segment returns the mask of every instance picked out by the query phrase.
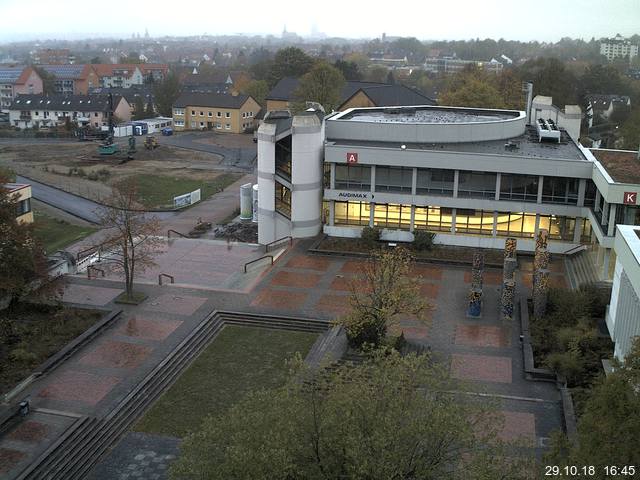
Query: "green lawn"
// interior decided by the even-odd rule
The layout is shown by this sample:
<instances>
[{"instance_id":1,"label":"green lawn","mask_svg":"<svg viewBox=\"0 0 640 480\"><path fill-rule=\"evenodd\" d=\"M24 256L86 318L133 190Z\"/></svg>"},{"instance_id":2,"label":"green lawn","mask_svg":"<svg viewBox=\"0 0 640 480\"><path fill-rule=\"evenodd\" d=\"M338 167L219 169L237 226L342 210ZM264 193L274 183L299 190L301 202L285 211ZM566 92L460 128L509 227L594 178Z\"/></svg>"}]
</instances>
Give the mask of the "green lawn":
<instances>
[{"instance_id":1,"label":"green lawn","mask_svg":"<svg viewBox=\"0 0 640 480\"><path fill-rule=\"evenodd\" d=\"M240 174L224 173L211 180L198 180L161 175L142 175L136 176L136 184L138 192L138 199L140 203L149 208L173 207L173 201L174 197L195 191L199 188L201 189L201 199L204 200L238 180L241 176Z\"/></svg>"},{"instance_id":2,"label":"green lawn","mask_svg":"<svg viewBox=\"0 0 640 480\"><path fill-rule=\"evenodd\" d=\"M168 435L182 438L199 427L203 419L210 414L219 414L236 402L252 389L276 387L283 383L288 371L284 361L298 351L304 356L317 338L317 334L274 330L236 326L226 326L214 341L204 350L193 364L186 370L172 387L167 391L135 426L134 430L143 432Z\"/></svg>"},{"instance_id":3,"label":"green lawn","mask_svg":"<svg viewBox=\"0 0 640 480\"><path fill-rule=\"evenodd\" d=\"M96 231L94 227L74 225L62 220L47 215L34 209L34 233L37 239L41 241L47 253L50 254L86 237Z\"/></svg>"}]
</instances>

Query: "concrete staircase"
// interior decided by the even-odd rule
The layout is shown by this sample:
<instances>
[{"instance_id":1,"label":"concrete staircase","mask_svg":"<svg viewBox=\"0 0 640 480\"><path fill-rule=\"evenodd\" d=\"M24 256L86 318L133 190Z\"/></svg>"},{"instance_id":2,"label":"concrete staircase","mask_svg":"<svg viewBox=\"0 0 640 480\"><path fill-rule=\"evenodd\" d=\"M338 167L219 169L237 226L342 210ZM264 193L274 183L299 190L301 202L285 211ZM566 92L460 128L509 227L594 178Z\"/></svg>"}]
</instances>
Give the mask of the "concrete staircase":
<instances>
[{"instance_id":1,"label":"concrete staircase","mask_svg":"<svg viewBox=\"0 0 640 480\"><path fill-rule=\"evenodd\" d=\"M564 257L567 274L570 287L573 290L577 290L582 286L590 284L596 284L601 283L597 270L590 258L590 252L583 250L571 255L567 255Z\"/></svg>"}]
</instances>

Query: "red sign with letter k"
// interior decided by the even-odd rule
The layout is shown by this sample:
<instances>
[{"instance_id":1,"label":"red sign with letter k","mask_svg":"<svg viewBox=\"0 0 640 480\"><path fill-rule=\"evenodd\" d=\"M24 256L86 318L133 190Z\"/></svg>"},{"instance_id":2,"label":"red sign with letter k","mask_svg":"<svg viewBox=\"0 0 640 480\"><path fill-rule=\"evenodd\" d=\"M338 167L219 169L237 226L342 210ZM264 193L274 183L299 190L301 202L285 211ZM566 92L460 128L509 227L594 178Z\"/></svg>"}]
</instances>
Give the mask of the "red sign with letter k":
<instances>
[{"instance_id":1,"label":"red sign with letter k","mask_svg":"<svg viewBox=\"0 0 640 480\"><path fill-rule=\"evenodd\" d=\"M624 196L623 203L629 205L636 205L637 201L637 192L624 192Z\"/></svg>"}]
</instances>

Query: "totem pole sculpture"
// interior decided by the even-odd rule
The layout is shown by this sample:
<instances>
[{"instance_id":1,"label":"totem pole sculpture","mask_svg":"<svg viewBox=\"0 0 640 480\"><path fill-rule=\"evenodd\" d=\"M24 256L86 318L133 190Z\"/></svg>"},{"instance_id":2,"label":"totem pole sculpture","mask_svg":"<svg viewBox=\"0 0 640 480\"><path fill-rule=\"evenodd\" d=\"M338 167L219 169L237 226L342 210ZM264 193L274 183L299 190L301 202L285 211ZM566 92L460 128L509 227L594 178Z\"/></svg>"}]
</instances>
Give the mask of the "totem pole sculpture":
<instances>
[{"instance_id":1,"label":"totem pole sculpture","mask_svg":"<svg viewBox=\"0 0 640 480\"><path fill-rule=\"evenodd\" d=\"M467 313L468 316L478 318L481 316L482 302L483 275L484 269L484 254L480 251L476 251L473 256L472 273L472 280L469 295L469 303Z\"/></svg>"},{"instance_id":2,"label":"totem pole sculpture","mask_svg":"<svg viewBox=\"0 0 640 480\"><path fill-rule=\"evenodd\" d=\"M533 313L535 318L541 318L546 312L548 296L548 286L549 272L548 268L550 255L547 249L548 233L547 229L540 229L537 240L534 261L533 286Z\"/></svg>"},{"instance_id":3,"label":"totem pole sculpture","mask_svg":"<svg viewBox=\"0 0 640 480\"><path fill-rule=\"evenodd\" d=\"M502 319L507 320L512 320L513 318L515 287L515 271L517 267L516 253L517 241L515 238L508 238L505 243L502 290L501 299L501 311Z\"/></svg>"}]
</instances>

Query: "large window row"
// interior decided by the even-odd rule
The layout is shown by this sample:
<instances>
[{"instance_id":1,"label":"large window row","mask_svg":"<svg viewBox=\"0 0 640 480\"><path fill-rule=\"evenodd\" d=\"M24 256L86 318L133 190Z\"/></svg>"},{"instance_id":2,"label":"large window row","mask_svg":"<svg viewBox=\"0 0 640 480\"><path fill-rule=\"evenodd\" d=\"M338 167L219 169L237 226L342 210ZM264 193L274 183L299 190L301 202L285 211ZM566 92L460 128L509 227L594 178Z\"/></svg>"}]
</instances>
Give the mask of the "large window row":
<instances>
[{"instance_id":1,"label":"large window row","mask_svg":"<svg viewBox=\"0 0 640 480\"><path fill-rule=\"evenodd\" d=\"M370 190L371 184L371 166L366 166L344 165L337 164L335 168L335 188L338 189L361 190ZM409 191L410 193L411 182L409 185Z\"/></svg>"},{"instance_id":2,"label":"large window row","mask_svg":"<svg viewBox=\"0 0 640 480\"><path fill-rule=\"evenodd\" d=\"M275 210L288 218L292 217L291 216L291 190L287 187L283 185L276 181L275 186Z\"/></svg>"}]
</instances>

